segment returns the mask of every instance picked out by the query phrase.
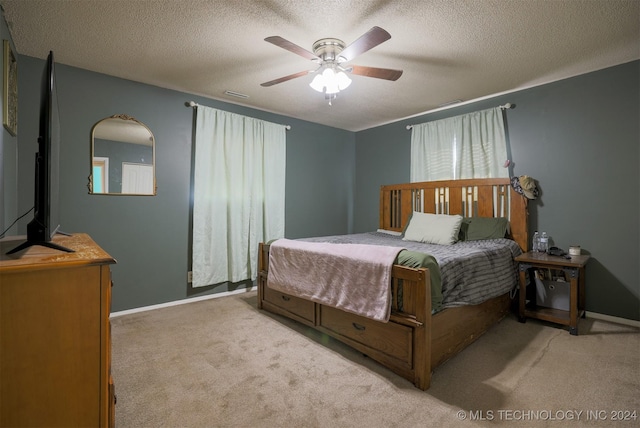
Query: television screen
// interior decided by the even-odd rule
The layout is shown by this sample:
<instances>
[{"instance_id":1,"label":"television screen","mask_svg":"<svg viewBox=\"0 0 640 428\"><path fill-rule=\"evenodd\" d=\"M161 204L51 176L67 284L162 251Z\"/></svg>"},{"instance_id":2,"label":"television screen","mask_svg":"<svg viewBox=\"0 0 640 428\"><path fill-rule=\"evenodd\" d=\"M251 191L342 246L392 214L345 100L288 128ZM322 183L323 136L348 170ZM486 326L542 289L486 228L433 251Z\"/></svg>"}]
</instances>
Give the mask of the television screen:
<instances>
[{"instance_id":1,"label":"television screen","mask_svg":"<svg viewBox=\"0 0 640 428\"><path fill-rule=\"evenodd\" d=\"M27 226L27 241L6 254L12 254L34 245L40 245L68 252L73 251L50 241L59 229L59 172L60 150L60 127L53 52L49 52L42 78L38 146L38 151L35 158L34 218Z\"/></svg>"},{"instance_id":2,"label":"television screen","mask_svg":"<svg viewBox=\"0 0 640 428\"><path fill-rule=\"evenodd\" d=\"M48 123L41 123L41 128L45 127L48 134L50 155L48 169L49 173L48 212L48 220L46 226L47 236L50 241L60 228L59 207L59 176L60 154L60 130L58 100L56 86L54 64L51 52L50 54L51 79L49 91L50 97L49 114L44 116L48 118Z\"/></svg>"}]
</instances>

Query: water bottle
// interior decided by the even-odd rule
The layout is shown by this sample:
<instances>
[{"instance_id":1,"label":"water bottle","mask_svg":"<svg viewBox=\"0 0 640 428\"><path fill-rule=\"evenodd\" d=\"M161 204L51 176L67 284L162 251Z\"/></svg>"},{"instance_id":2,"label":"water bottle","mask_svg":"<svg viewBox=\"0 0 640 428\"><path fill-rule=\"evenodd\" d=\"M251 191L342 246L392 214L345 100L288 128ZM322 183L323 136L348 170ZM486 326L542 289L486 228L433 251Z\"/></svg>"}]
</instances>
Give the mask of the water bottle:
<instances>
[{"instance_id":1,"label":"water bottle","mask_svg":"<svg viewBox=\"0 0 640 428\"><path fill-rule=\"evenodd\" d=\"M534 252L538 252L539 250L539 245L540 237L538 231L535 231L533 236L532 243L532 251Z\"/></svg>"},{"instance_id":2,"label":"water bottle","mask_svg":"<svg viewBox=\"0 0 640 428\"><path fill-rule=\"evenodd\" d=\"M539 251L542 252L547 252L549 247L548 248L548 243L549 239L547 234L546 232L542 232L542 234L540 238L539 247Z\"/></svg>"}]
</instances>

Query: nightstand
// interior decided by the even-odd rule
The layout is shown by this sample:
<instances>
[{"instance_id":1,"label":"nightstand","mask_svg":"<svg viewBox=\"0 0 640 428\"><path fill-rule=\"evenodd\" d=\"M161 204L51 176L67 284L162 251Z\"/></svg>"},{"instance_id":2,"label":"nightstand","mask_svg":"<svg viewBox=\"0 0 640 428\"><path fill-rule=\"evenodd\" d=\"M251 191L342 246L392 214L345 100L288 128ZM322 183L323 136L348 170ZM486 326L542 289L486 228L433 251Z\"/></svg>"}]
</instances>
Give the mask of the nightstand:
<instances>
[{"instance_id":1,"label":"nightstand","mask_svg":"<svg viewBox=\"0 0 640 428\"><path fill-rule=\"evenodd\" d=\"M519 322L525 322L527 317L543 320L569 326L570 335L578 335L578 318L585 316L585 267L590 257L586 255L573 256L566 258L559 256L552 256L545 253L535 252L527 252L515 258L515 261L519 263L519 288L520 292L519 305ZM526 272L530 270L530 284L534 290L536 286L536 276L540 274L544 277L548 273L553 272L563 274L563 278L547 277L546 281L540 279L540 283L560 285L567 285L568 291L568 308L547 307L540 305L532 291L528 294Z\"/></svg>"}]
</instances>

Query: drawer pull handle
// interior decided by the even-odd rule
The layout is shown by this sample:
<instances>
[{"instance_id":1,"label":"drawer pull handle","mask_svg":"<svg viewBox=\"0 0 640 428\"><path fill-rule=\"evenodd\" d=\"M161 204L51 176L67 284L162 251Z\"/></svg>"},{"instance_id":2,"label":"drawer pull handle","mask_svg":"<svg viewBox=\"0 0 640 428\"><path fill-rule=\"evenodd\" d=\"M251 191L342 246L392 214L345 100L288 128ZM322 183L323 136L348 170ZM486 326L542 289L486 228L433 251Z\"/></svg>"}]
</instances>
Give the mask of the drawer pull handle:
<instances>
[{"instance_id":1,"label":"drawer pull handle","mask_svg":"<svg viewBox=\"0 0 640 428\"><path fill-rule=\"evenodd\" d=\"M290 297L286 296L282 295L284 296L281 296L281 297L283 301L288 301L286 302L290 301Z\"/></svg>"},{"instance_id":2,"label":"drawer pull handle","mask_svg":"<svg viewBox=\"0 0 640 428\"><path fill-rule=\"evenodd\" d=\"M366 327L357 323L353 322L352 324L355 329L360 331L364 331L366 328Z\"/></svg>"}]
</instances>

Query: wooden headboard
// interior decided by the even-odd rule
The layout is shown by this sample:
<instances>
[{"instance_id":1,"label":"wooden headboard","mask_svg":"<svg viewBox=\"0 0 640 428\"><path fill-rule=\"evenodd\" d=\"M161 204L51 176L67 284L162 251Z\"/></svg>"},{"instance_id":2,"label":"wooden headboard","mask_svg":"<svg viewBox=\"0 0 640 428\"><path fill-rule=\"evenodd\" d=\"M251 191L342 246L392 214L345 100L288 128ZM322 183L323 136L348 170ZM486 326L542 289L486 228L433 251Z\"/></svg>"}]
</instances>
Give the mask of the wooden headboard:
<instances>
[{"instance_id":1,"label":"wooden headboard","mask_svg":"<svg viewBox=\"0 0 640 428\"><path fill-rule=\"evenodd\" d=\"M505 217L509 219L510 227L510 237L517 242L523 251L527 251L528 245L528 222L527 199L515 191L510 184L510 178L495 178L493 179L469 179L408 183L393 185L382 185L380 192L380 228L389 230L402 231L407 223L413 211L438 214L459 214L465 217Z\"/></svg>"}]
</instances>

